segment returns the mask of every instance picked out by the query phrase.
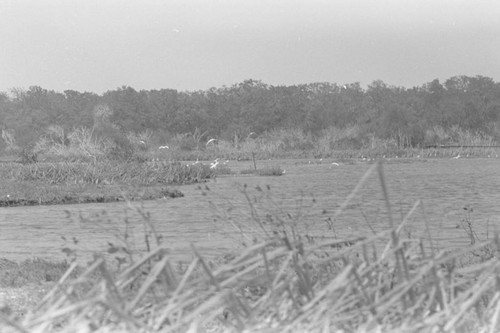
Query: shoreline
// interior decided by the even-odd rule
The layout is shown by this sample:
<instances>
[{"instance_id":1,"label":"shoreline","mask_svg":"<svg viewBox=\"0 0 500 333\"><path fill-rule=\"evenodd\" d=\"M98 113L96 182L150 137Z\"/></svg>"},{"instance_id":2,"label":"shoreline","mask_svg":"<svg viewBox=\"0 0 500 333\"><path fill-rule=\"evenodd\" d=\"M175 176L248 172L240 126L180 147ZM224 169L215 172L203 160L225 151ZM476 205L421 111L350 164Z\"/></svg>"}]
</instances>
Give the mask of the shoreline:
<instances>
[{"instance_id":1,"label":"shoreline","mask_svg":"<svg viewBox=\"0 0 500 333\"><path fill-rule=\"evenodd\" d=\"M88 190L79 194L64 194L54 195L44 198L40 197L39 199L18 197L16 198L11 196L0 198L0 208L31 206L43 206L73 204L102 203L133 201L137 201L154 200L170 198L171 199L182 197L185 195L179 190L162 186L139 186L132 189L118 186L110 186L110 188L104 190L97 188L92 191ZM67 189L60 189L59 192L71 192ZM144 193L137 193L140 191Z\"/></svg>"}]
</instances>

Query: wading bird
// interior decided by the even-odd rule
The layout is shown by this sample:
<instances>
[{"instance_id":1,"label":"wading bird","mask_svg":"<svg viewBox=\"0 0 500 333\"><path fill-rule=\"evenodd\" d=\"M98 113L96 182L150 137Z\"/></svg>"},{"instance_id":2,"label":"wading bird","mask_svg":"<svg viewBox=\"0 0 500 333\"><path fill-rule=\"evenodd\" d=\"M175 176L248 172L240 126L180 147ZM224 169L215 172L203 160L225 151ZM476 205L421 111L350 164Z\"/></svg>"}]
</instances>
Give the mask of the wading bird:
<instances>
[{"instance_id":1,"label":"wading bird","mask_svg":"<svg viewBox=\"0 0 500 333\"><path fill-rule=\"evenodd\" d=\"M211 162L210 169L214 169L218 166L219 162L219 161L218 157L212 164Z\"/></svg>"}]
</instances>

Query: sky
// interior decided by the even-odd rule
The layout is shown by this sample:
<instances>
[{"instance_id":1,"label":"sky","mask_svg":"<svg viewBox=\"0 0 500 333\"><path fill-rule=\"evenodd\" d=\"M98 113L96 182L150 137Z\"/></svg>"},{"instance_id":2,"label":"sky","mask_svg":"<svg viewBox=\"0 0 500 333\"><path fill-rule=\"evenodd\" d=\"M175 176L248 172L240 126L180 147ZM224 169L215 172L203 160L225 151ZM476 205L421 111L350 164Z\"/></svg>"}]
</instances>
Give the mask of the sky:
<instances>
[{"instance_id":1,"label":"sky","mask_svg":"<svg viewBox=\"0 0 500 333\"><path fill-rule=\"evenodd\" d=\"M443 81L455 75L483 75L500 82L500 0L343 0L80 0L0 0L0 91L8 91L13 88L27 88L34 85L55 91L73 90L100 93L127 85L138 90L163 88L192 91L232 85L247 79L259 80L270 85L291 85L316 82L344 84L358 82L365 86L378 79L390 85L409 87L420 86L437 78Z\"/></svg>"}]
</instances>

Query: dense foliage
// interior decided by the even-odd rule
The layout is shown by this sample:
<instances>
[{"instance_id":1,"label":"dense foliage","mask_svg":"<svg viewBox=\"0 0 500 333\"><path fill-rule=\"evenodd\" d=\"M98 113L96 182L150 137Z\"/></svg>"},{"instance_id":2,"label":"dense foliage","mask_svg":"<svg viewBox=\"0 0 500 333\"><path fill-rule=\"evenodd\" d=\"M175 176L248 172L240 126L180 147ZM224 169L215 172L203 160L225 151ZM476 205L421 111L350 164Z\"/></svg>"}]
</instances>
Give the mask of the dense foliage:
<instances>
[{"instance_id":1,"label":"dense foliage","mask_svg":"<svg viewBox=\"0 0 500 333\"><path fill-rule=\"evenodd\" d=\"M342 85L331 83L317 83L288 86L272 86L251 79L229 87L213 88L205 91L183 92L171 89L137 91L130 87L122 87L99 95L92 93L67 90L62 93L33 86L26 90L16 89L0 94L0 126L2 137L0 151L5 149L14 140L19 148L33 144L53 126L70 133L76 128L94 128L94 135L105 134L118 140L120 133L151 133L159 144L168 143L173 137L189 133L200 139L216 138L233 142L245 140L250 135L257 135L283 129L301 130L303 134L318 137L330 128L344 129L356 126L356 135L349 144L350 149L367 137L398 140L403 146L421 146L432 144L436 128L445 130L456 128L493 137L497 142L500 137L500 84L487 77L455 76L442 83L437 79L418 87L408 88L390 86L381 81L375 81L364 90L358 83Z\"/></svg>"}]
</instances>

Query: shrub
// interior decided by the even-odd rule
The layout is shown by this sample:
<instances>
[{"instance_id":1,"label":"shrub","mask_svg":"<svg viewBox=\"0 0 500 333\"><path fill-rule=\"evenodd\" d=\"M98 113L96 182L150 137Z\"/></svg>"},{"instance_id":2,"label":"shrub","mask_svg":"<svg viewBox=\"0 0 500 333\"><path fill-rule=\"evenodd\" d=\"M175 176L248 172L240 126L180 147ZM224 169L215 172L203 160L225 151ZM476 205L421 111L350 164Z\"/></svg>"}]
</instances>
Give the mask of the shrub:
<instances>
[{"instance_id":1,"label":"shrub","mask_svg":"<svg viewBox=\"0 0 500 333\"><path fill-rule=\"evenodd\" d=\"M38 161L38 157L37 153L33 151L33 149L29 147L26 147L22 149L22 150L19 154L19 162L22 164L32 164L37 162Z\"/></svg>"},{"instance_id":2,"label":"shrub","mask_svg":"<svg viewBox=\"0 0 500 333\"><path fill-rule=\"evenodd\" d=\"M293 128L291 129L283 129L273 130L262 135L264 139L268 142L276 142L281 150L285 151L302 150L308 150L314 147L313 139L311 135L307 135L300 129Z\"/></svg>"},{"instance_id":3,"label":"shrub","mask_svg":"<svg viewBox=\"0 0 500 333\"><path fill-rule=\"evenodd\" d=\"M185 134L179 134L175 135L172 139L172 143L180 149L183 150L187 151L191 151L197 149L199 146L199 142L195 140L195 139L192 135L188 133L183 133Z\"/></svg>"},{"instance_id":4,"label":"shrub","mask_svg":"<svg viewBox=\"0 0 500 333\"><path fill-rule=\"evenodd\" d=\"M9 152L13 152L18 151L19 147L16 144L15 136L14 135L14 131L9 129L2 129L1 132L2 143L5 145L5 151L9 153Z\"/></svg>"},{"instance_id":5,"label":"shrub","mask_svg":"<svg viewBox=\"0 0 500 333\"><path fill-rule=\"evenodd\" d=\"M360 132L358 126L352 126L341 129L335 127L331 127L322 131L319 136L317 143L317 148L318 152L324 155L327 155L333 150L362 149L363 144L360 138Z\"/></svg>"}]
</instances>

